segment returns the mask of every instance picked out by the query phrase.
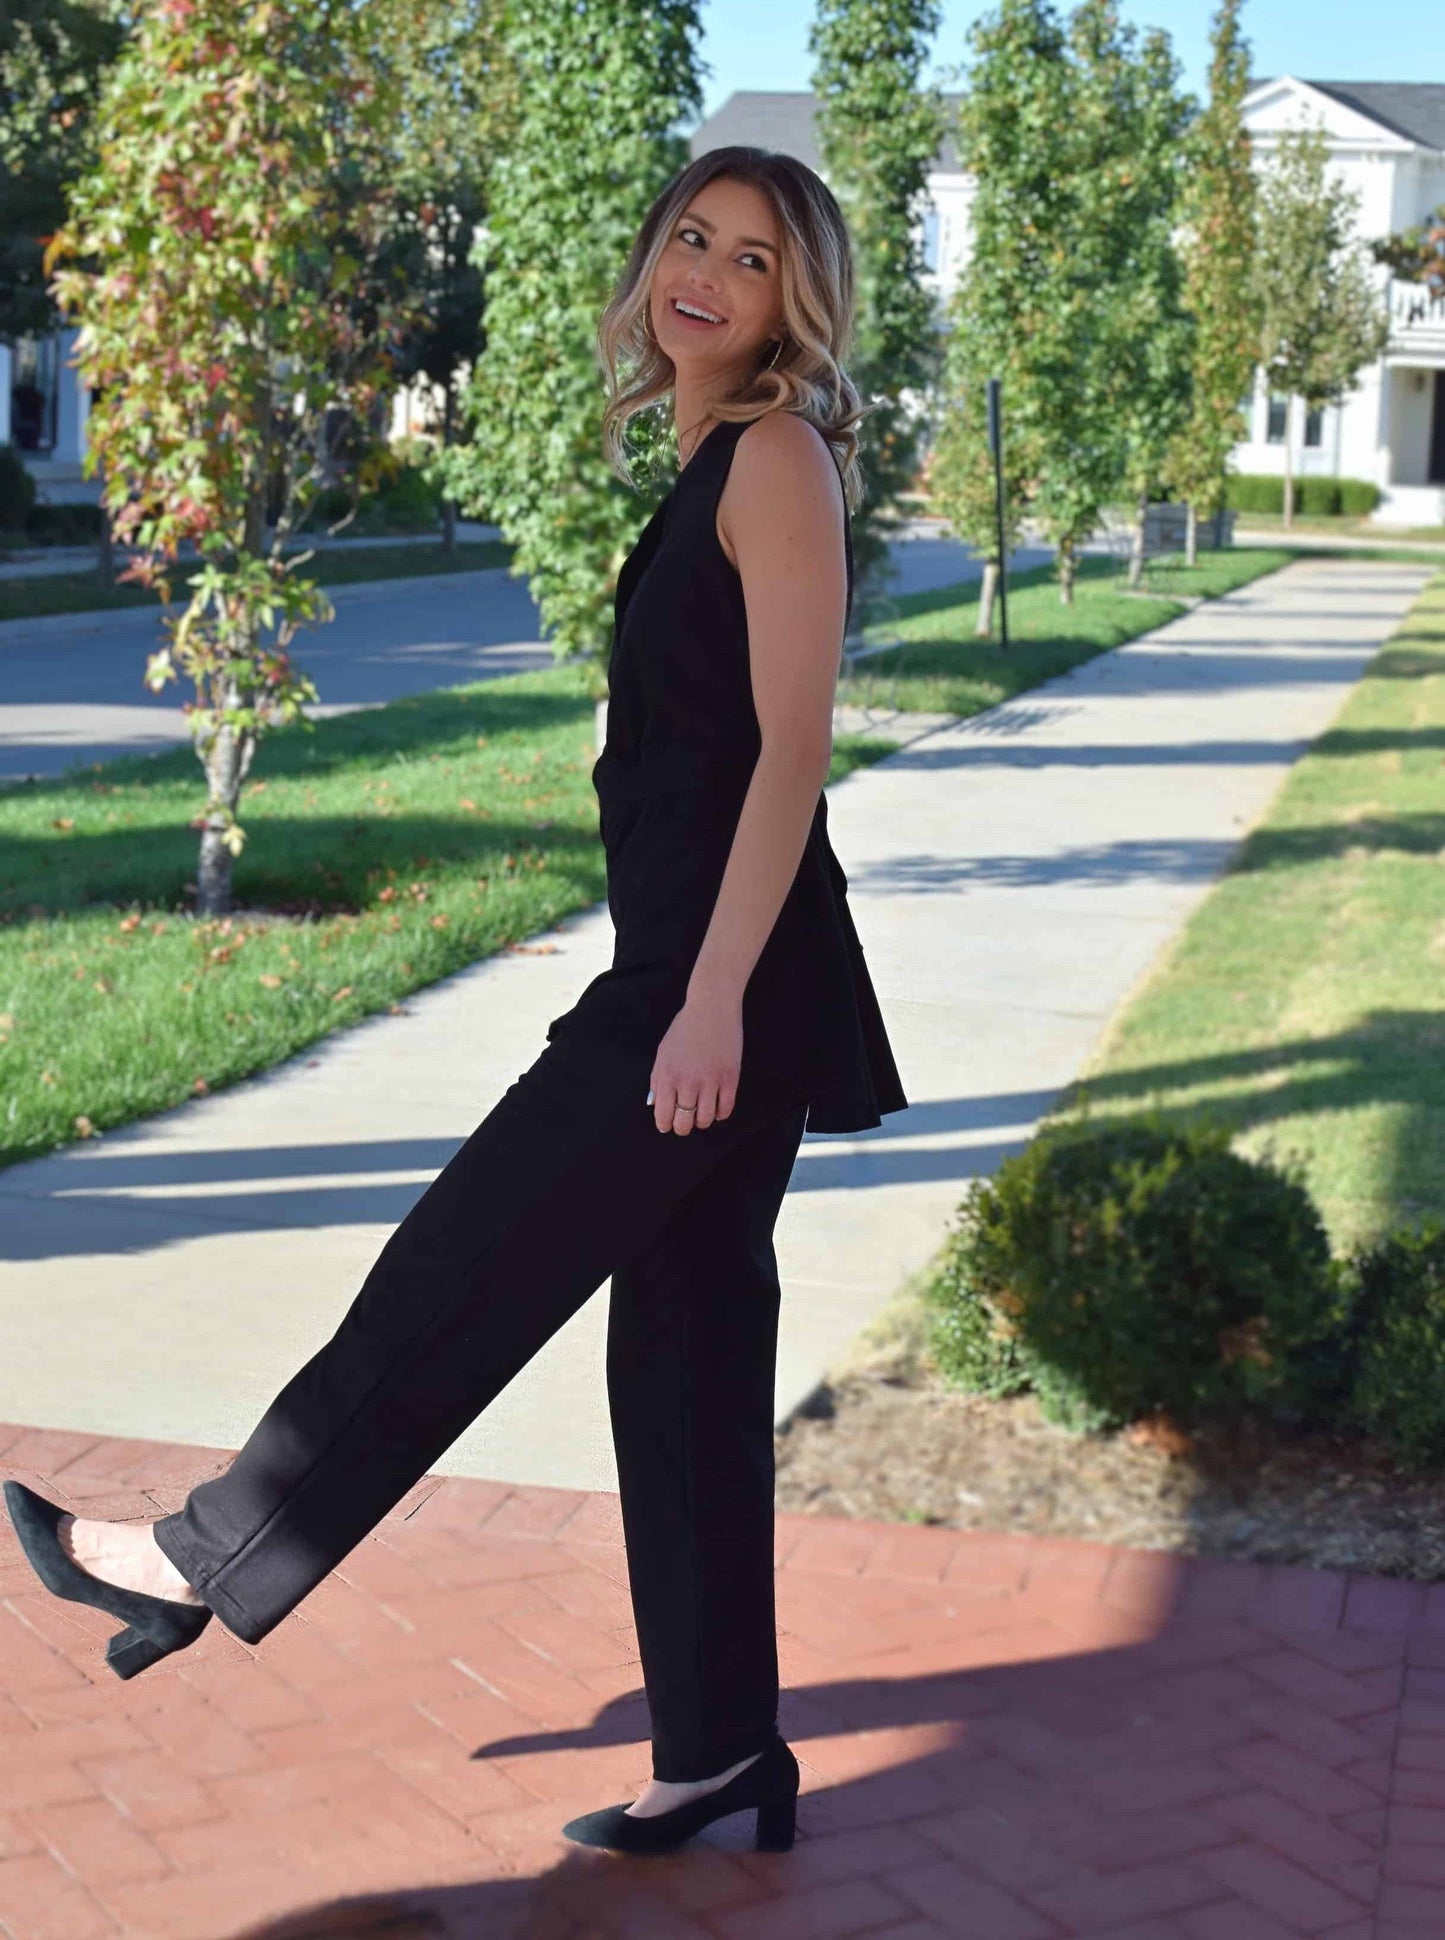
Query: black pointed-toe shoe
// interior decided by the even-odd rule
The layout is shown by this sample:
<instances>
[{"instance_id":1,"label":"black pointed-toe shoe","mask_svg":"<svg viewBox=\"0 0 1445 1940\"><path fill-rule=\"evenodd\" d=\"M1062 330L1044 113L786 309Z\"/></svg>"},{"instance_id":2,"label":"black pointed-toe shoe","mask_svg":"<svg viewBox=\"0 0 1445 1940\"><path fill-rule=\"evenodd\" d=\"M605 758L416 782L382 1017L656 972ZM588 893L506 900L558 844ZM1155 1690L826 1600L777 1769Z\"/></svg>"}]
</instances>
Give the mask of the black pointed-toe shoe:
<instances>
[{"instance_id":1,"label":"black pointed-toe shoe","mask_svg":"<svg viewBox=\"0 0 1445 1940\"><path fill-rule=\"evenodd\" d=\"M787 1851L793 1844L800 1768L790 1746L778 1735L763 1752L725 1784L663 1813L646 1816L630 1815L622 1804L601 1808L566 1823L562 1834L576 1843L639 1854L656 1854L675 1850L711 1822L738 1811L756 1809L756 1851Z\"/></svg>"},{"instance_id":2,"label":"black pointed-toe shoe","mask_svg":"<svg viewBox=\"0 0 1445 1940\"><path fill-rule=\"evenodd\" d=\"M123 1620L129 1626L111 1636L105 1660L117 1675L126 1680L176 1650L194 1642L214 1614L208 1607L127 1590L91 1575L64 1552L57 1528L66 1511L12 1478L4 1483L5 1503L25 1554L45 1587L58 1596L91 1605Z\"/></svg>"}]
</instances>

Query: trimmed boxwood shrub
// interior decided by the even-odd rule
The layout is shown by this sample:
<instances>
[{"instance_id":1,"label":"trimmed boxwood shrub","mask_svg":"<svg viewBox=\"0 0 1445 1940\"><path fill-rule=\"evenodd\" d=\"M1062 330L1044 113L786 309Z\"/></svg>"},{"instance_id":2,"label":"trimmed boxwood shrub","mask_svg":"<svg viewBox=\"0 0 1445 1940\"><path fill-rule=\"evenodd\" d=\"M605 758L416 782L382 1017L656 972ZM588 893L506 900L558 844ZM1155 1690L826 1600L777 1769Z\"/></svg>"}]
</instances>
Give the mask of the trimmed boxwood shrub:
<instances>
[{"instance_id":1,"label":"trimmed boxwood shrub","mask_svg":"<svg viewBox=\"0 0 1445 1940\"><path fill-rule=\"evenodd\" d=\"M1261 1405L1294 1420L1324 1419L1338 1404L1343 1379L1337 1346L1349 1296L1318 1214L1301 1181L1270 1163L1233 1153L1222 1127L1165 1128L1153 1121L1099 1129L1077 1124L1047 1128L990 1179L972 1182L929 1297L935 1311L930 1344L941 1373L961 1387L996 1395L1032 1386L1045 1416L1075 1430L1114 1428L1161 1409L1182 1422L1209 1410Z\"/></svg>"},{"instance_id":2,"label":"trimmed boxwood shrub","mask_svg":"<svg viewBox=\"0 0 1445 1940\"><path fill-rule=\"evenodd\" d=\"M98 541L102 534L103 514L100 505L85 502L42 503L33 505L27 523L27 536L38 544L71 545L89 544Z\"/></svg>"},{"instance_id":3,"label":"trimmed boxwood shrub","mask_svg":"<svg viewBox=\"0 0 1445 1940\"><path fill-rule=\"evenodd\" d=\"M1374 510L1380 498L1380 488L1369 480L1308 476L1295 480L1295 503L1297 515L1310 517L1365 516ZM1283 511L1283 477L1276 474L1231 474L1226 483L1226 504L1238 513L1280 515Z\"/></svg>"},{"instance_id":4,"label":"trimmed boxwood shrub","mask_svg":"<svg viewBox=\"0 0 1445 1940\"><path fill-rule=\"evenodd\" d=\"M1347 1411L1354 1424L1381 1441L1404 1466L1419 1468L1445 1462L1445 1225L1429 1220L1415 1230L1397 1232L1352 1254L1349 1265L1355 1281L1355 1299L1347 1333L1356 1371Z\"/></svg>"}]
</instances>

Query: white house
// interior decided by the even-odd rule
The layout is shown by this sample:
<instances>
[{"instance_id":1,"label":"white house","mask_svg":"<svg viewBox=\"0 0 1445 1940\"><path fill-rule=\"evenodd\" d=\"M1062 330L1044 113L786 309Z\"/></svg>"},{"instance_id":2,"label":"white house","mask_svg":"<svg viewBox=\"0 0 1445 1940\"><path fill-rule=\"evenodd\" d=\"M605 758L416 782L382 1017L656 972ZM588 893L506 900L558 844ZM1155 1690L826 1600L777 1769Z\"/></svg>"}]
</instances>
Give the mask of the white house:
<instances>
[{"instance_id":1,"label":"white house","mask_svg":"<svg viewBox=\"0 0 1445 1940\"><path fill-rule=\"evenodd\" d=\"M1308 415L1256 385L1250 439L1235 449L1236 469L1246 472L1282 472L1286 429L1294 447L1295 475L1321 474L1370 480L1383 490L1378 520L1408 524L1445 523L1445 298L1432 298L1423 286L1393 280L1382 266L1374 272L1391 308L1392 330L1385 354L1341 405ZM1245 103L1246 121L1260 162L1267 162L1282 128L1303 120L1323 126L1336 174L1361 193L1359 232L1366 241L1415 226L1445 200L1445 83L1323 83L1281 77L1254 86ZM824 175L815 134L816 99L810 93L735 92L692 136L693 156L723 145L747 143L791 152ZM942 301L950 294L967 255L972 181L959 165L951 137L946 134L928 177L928 202L920 238L928 282Z\"/></svg>"},{"instance_id":2,"label":"white house","mask_svg":"<svg viewBox=\"0 0 1445 1940\"><path fill-rule=\"evenodd\" d=\"M1376 273L1390 306L1392 329L1386 352L1341 405L1309 416L1256 387L1250 439L1235 450L1236 469L1247 472L1282 471L1286 433L1294 446L1296 476L1320 474L1372 480L1383 490L1378 520L1408 524L1445 523L1445 297L1431 297L1423 286L1399 282L1380 267ZM1361 194L1360 234L1370 240L1414 226L1445 201L1445 83L1314 83L1286 76L1259 83L1246 98L1246 120L1259 158L1267 159L1282 128L1300 121L1316 121L1325 131L1335 171ZM91 497L95 490L79 479L88 399L68 361L74 332L0 349L0 441L13 435L49 497ZM808 92L738 91L691 136L691 154L742 142L791 152L825 175L815 133L816 98ZM959 165L951 134L946 131L929 174L920 239L926 279L942 304L967 257L972 181Z\"/></svg>"}]
</instances>

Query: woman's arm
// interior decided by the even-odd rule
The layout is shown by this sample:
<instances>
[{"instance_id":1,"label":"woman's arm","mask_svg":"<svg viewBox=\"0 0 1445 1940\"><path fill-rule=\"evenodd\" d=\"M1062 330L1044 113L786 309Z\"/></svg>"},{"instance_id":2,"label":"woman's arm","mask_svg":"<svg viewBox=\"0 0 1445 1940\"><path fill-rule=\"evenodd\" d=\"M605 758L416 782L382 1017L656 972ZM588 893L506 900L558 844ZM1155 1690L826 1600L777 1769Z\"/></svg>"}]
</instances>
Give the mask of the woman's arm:
<instances>
[{"instance_id":1,"label":"woman's arm","mask_svg":"<svg viewBox=\"0 0 1445 1940\"><path fill-rule=\"evenodd\" d=\"M843 495L837 465L819 433L792 413L775 412L738 438L720 512L722 528L735 555L745 597L753 697L762 740L710 922L689 980L686 1001L659 1047L652 1080L658 1128L682 1133L732 1113L741 1059L743 993L795 877L832 753L832 719L847 601ZM697 1113L672 1117L677 1098L697 1101Z\"/></svg>"}]
</instances>

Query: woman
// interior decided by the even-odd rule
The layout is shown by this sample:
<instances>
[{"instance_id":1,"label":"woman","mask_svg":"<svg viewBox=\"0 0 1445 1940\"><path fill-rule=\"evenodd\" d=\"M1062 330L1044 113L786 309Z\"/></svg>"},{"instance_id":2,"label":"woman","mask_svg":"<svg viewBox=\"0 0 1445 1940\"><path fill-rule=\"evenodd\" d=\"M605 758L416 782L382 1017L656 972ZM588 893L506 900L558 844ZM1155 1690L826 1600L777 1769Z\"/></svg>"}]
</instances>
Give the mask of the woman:
<instances>
[{"instance_id":1,"label":"woman","mask_svg":"<svg viewBox=\"0 0 1445 1940\"><path fill-rule=\"evenodd\" d=\"M710 152L676 175L649 212L597 335L610 390L604 442L623 477L621 430L634 413L671 398L681 469L618 576L606 744L593 770L616 937L614 961L547 1030L547 1048L505 1094L390 1237L334 1336L277 1396L225 1473L193 1489L182 1509L147 1526L73 1518L12 1479L5 1495L26 1552L49 1588L125 1619L106 1656L123 1678L194 1640L212 1615L255 1644L349 1553L610 1273L606 1374L640 1657L652 1723L653 1781L637 1800L590 1813L563 1828L571 1839L621 1850L669 1850L724 1813L754 1807L760 1847L791 1845L799 1767L777 1729L778 1679L773 1593L773 1409L779 1290L771 1234L804 1130L866 1130L906 1104L825 827L832 710L853 585L848 496L857 492L857 394L838 362L850 331L853 279L847 231L835 198L793 157L737 146Z\"/></svg>"}]
</instances>

